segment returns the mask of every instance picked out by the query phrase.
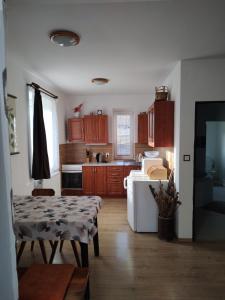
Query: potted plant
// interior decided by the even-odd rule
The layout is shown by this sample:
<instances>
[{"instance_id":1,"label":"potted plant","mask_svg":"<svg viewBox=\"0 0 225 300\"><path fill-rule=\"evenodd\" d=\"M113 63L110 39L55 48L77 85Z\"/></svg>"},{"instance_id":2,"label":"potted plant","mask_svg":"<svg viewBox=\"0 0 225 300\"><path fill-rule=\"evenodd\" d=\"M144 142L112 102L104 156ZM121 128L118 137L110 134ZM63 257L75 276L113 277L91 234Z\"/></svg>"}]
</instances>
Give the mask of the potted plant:
<instances>
[{"instance_id":1,"label":"potted plant","mask_svg":"<svg viewBox=\"0 0 225 300\"><path fill-rule=\"evenodd\" d=\"M159 189L158 193L155 190L151 185L149 186L155 200L157 204L159 213L158 218L158 237L161 239L168 240L166 241L172 240L175 236L175 215L177 208L182 204L179 200L179 194L176 190L174 182L174 176L173 172L171 172L167 188L165 190L163 185L160 180Z\"/></svg>"}]
</instances>

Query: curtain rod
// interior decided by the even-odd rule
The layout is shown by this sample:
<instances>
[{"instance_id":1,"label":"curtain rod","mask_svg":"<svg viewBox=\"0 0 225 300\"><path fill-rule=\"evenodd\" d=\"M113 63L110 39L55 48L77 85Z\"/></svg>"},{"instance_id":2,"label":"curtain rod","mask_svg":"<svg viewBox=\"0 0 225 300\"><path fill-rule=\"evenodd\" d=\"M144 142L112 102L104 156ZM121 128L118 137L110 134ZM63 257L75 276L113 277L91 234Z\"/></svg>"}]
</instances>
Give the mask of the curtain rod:
<instances>
[{"instance_id":1,"label":"curtain rod","mask_svg":"<svg viewBox=\"0 0 225 300\"><path fill-rule=\"evenodd\" d=\"M40 91L49 96L55 99L59 98L58 97L47 90L43 88L37 84L33 82L29 84L26 85L31 87L32 87L32 88L40 90Z\"/></svg>"}]
</instances>

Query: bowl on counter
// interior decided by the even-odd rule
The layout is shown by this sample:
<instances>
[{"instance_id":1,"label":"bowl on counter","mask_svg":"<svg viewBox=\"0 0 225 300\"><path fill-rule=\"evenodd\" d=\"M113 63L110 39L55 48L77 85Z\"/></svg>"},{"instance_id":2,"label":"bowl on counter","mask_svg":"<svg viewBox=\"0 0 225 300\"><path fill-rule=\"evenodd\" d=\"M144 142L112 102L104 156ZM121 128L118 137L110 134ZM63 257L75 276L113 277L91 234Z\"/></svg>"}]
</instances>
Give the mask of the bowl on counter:
<instances>
[{"instance_id":1,"label":"bowl on counter","mask_svg":"<svg viewBox=\"0 0 225 300\"><path fill-rule=\"evenodd\" d=\"M148 158L154 158L159 157L159 151L144 151L144 156Z\"/></svg>"}]
</instances>

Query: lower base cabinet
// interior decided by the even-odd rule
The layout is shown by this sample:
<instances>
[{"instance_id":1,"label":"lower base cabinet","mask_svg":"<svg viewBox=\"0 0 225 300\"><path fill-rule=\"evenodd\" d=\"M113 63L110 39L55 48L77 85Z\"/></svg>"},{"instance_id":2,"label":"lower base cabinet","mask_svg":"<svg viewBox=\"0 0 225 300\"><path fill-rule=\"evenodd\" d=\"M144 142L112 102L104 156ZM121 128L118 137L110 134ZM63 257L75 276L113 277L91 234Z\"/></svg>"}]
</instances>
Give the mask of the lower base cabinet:
<instances>
[{"instance_id":1,"label":"lower base cabinet","mask_svg":"<svg viewBox=\"0 0 225 300\"><path fill-rule=\"evenodd\" d=\"M114 197L122 197L126 195L126 191L123 186L124 177L128 176L131 170L137 170L141 167L133 165L134 166L83 166L83 195L94 195Z\"/></svg>"},{"instance_id":2,"label":"lower base cabinet","mask_svg":"<svg viewBox=\"0 0 225 300\"><path fill-rule=\"evenodd\" d=\"M92 166L84 166L83 169L83 193L86 195L106 195L107 191L106 176L106 167L102 166L96 166L98 167Z\"/></svg>"}]
</instances>

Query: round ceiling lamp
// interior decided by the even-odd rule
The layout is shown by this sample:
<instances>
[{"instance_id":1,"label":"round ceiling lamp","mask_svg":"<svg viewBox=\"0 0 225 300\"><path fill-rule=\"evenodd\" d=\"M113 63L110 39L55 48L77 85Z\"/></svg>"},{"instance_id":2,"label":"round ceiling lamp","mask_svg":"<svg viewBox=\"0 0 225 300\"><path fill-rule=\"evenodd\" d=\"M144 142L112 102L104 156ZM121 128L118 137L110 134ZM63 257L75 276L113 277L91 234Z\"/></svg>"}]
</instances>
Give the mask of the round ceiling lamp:
<instances>
[{"instance_id":1,"label":"round ceiling lamp","mask_svg":"<svg viewBox=\"0 0 225 300\"><path fill-rule=\"evenodd\" d=\"M108 83L109 81L109 79L105 78L94 78L93 80L92 78L92 83L93 83L97 85L103 85Z\"/></svg>"},{"instance_id":2,"label":"round ceiling lamp","mask_svg":"<svg viewBox=\"0 0 225 300\"><path fill-rule=\"evenodd\" d=\"M80 39L79 35L71 31L63 30L55 30L57 31L52 31L49 36L52 42L60 46L64 47L75 46L79 44L80 40Z\"/></svg>"}]
</instances>

